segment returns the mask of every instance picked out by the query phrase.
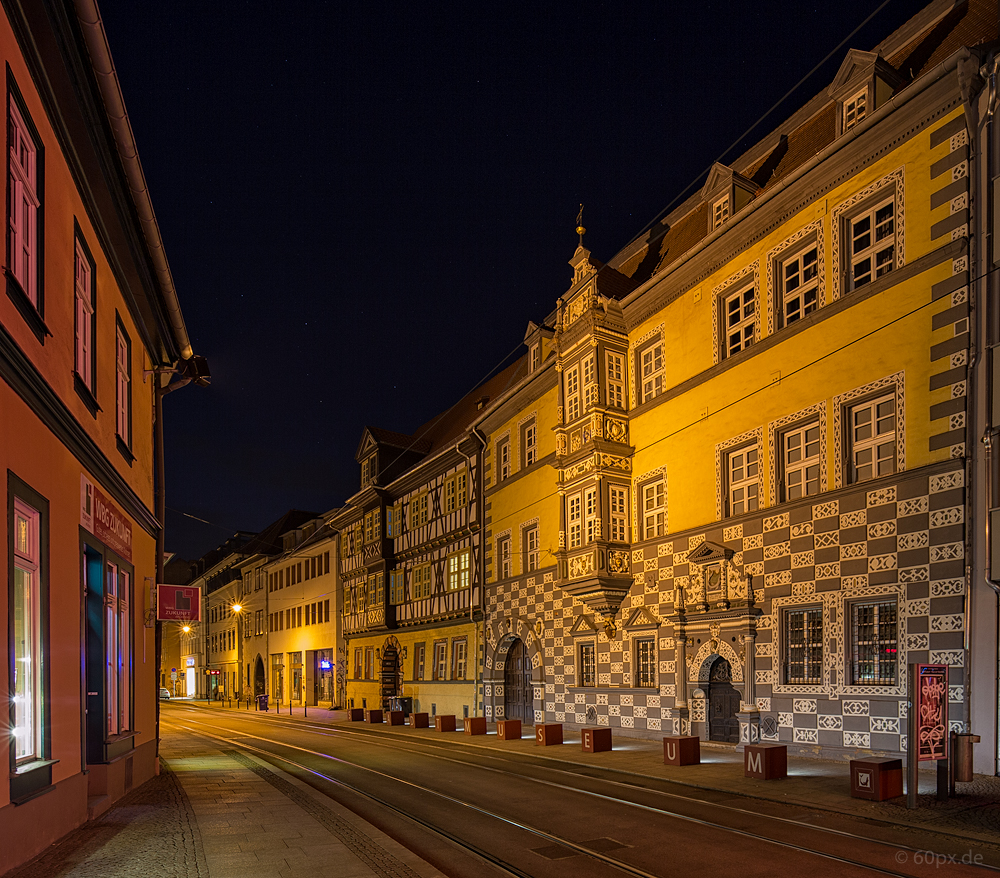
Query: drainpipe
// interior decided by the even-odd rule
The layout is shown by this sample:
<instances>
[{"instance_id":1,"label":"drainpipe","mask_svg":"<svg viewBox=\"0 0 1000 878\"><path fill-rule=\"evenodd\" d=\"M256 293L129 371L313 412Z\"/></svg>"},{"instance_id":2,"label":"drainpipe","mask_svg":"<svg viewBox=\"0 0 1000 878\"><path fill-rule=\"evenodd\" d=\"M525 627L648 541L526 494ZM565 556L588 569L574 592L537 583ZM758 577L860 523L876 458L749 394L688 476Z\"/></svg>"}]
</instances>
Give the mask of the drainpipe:
<instances>
[{"instance_id":1,"label":"drainpipe","mask_svg":"<svg viewBox=\"0 0 1000 878\"><path fill-rule=\"evenodd\" d=\"M478 482L481 486L476 502L479 510L478 522L480 551L479 558L480 602L481 617L479 625L474 625L475 637L476 673L476 700L474 706L474 716L478 716L479 692L483 691L483 701L485 709L485 694L483 678L485 662L479 659L480 644L485 645L485 613L486 569L485 560L486 552L485 527L484 470L484 450L486 446L485 438L478 432L478 428L473 427L470 432L479 441L479 447L476 453L479 462L477 469ZM469 466L470 478L470 496L469 507L470 513L472 508L472 455L464 455ZM473 604L470 598L470 621L473 621ZM480 638L480 624L483 628L482 638Z\"/></svg>"}]
</instances>

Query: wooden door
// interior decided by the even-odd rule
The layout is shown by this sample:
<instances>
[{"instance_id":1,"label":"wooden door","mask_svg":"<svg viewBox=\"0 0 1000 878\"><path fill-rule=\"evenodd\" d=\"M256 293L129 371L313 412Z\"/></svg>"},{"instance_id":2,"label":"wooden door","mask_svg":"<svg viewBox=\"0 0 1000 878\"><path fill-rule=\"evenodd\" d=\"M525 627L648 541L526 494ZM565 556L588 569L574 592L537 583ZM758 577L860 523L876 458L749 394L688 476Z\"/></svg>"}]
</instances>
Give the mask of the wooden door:
<instances>
[{"instance_id":1,"label":"wooden door","mask_svg":"<svg viewBox=\"0 0 1000 878\"><path fill-rule=\"evenodd\" d=\"M505 718L518 719L527 724L534 724L533 698L533 687L531 681L531 664L522 640L516 639L510 648L507 655L504 672Z\"/></svg>"},{"instance_id":2,"label":"wooden door","mask_svg":"<svg viewBox=\"0 0 1000 878\"><path fill-rule=\"evenodd\" d=\"M731 668L728 661L720 657L713 664L710 670L710 677L708 703L709 721L709 740L737 743L739 739L739 726L737 716L740 705L740 694L731 684Z\"/></svg>"}]
</instances>

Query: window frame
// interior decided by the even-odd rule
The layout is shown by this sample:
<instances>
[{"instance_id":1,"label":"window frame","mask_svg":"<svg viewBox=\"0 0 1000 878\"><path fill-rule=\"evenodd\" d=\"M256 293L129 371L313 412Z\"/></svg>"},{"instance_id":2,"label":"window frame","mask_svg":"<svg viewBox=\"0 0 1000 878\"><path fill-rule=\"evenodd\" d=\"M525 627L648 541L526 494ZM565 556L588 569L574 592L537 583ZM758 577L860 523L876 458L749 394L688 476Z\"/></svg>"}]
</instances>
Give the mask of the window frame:
<instances>
[{"instance_id":1,"label":"window frame","mask_svg":"<svg viewBox=\"0 0 1000 878\"><path fill-rule=\"evenodd\" d=\"M539 549L539 532L538 525L536 524L529 527L525 527L522 532L523 554L524 563L522 572L529 573L539 569L540 552Z\"/></svg>"},{"instance_id":2,"label":"window frame","mask_svg":"<svg viewBox=\"0 0 1000 878\"><path fill-rule=\"evenodd\" d=\"M761 498L761 457L759 445L755 439L726 449L723 455L725 511L727 517L733 517L760 510ZM746 455L746 462L742 465L747 474L737 480L734 473L737 456ZM735 490L749 489L754 488L752 496L748 492L743 500L737 501L734 495ZM755 475L750 475L751 464L748 458L752 452L754 459ZM745 503L745 508L737 509L738 503Z\"/></svg>"},{"instance_id":3,"label":"window frame","mask_svg":"<svg viewBox=\"0 0 1000 878\"><path fill-rule=\"evenodd\" d=\"M509 579L512 573L511 535L509 533L497 537L496 542L497 564L497 579L502 580Z\"/></svg>"},{"instance_id":4,"label":"window frame","mask_svg":"<svg viewBox=\"0 0 1000 878\"><path fill-rule=\"evenodd\" d=\"M395 606L401 605L406 602L405 589L405 578L403 569L395 569L390 572L390 605Z\"/></svg>"},{"instance_id":5,"label":"window frame","mask_svg":"<svg viewBox=\"0 0 1000 878\"><path fill-rule=\"evenodd\" d=\"M868 97L868 89L867 85L849 97L842 102L842 133L845 133L860 124L867 117Z\"/></svg>"},{"instance_id":6,"label":"window frame","mask_svg":"<svg viewBox=\"0 0 1000 878\"><path fill-rule=\"evenodd\" d=\"M665 347L662 335L658 334L636 348L635 361L637 396L638 404L642 405L663 394L665 385ZM647 354L649 359L647 364Z\"/></svg>"},{"instance_id":7,"label":"window frame","mask_svg":"<svg viewBox=\"0 0 1000 878\"><path fill-rule=\"evenodd\" d=\"M461 637L452 639L451 679L457 681L463 681L467 679L468 661L468 637Z\"/></svg>"},{"instance_id":8,"label":"window frame","mask_svg":"<svg viewBox=\"0 0 1000 878\"><path fill-rule=\"evenodd\" d=\"M731 216L731 197L729 193L726 193L712 203L712 227L713 231L721 227L728 221Z\"/></svg>"},{"instance_id":9,"label":"window frame","mask_svg":"<svg viewBox=\"0 0 1000 878\"><path fill-rule=\"evenodd\" d=\"M596 642L591 639L580 641L577 646L577 656L579 673L577 679L577 685L582 688L597 688L597 653ZM587 652L590 657L588 677L588 663L586 659Z\"/></svg>"},{"instance_id":10,"label":"window frame","mask_svg":"<svg viewBox=\"0 0 1000 878\"><path fill-rule=\"evenodd\" d=\"M896 268L898 242L897 231L898 219L896 205L895 189L891 186L875 192L845 217L844 235L846 263L844 288L849 294L876 281ZM856 253L855 242L858 236L855 230L856 225L866 219L871 220L868 234L872 236L870 244ZM891 208L891 230L880 238L876 237L879 229L878 213L887 206ZM865 261L869 261L869 268L866 274L867 279L859 283L855 269ZM886 252L889 256L888 261L879 266L878 257ZM887 242L889 247L880 246L881 242Z\"/></svg>"},{"instance_id":11,"label":"window frame","mask_svg":"<svg viewBox=\"0 0 1000 878\"><path fill-rule=\"evenodd\" d=\"M824 611L822 604L781 607L781 641L782 655L781 672L783 685L806 686L822 686L825 654L824 645L825 628ZM793 642L792 620L798 618L802 620L801 630L802 634L801 643ZM802 649L802 659L793 658L792 649ZM793 672L793 667L801 667L802 673L796 676ZM815 623L818 618L818 632L808 626ZM813 669L816 673L810 674Z\"/></svg>"},{"instance_id":12,"label":"window frame","mask_svg":"<svg viewBox=\"0 0 1000 878\"><path fill-rule=\"evenodd\" d=\"M448 591L458 591L471 586L471 551L469 547L450 554L447 558L447 575L446 586Z\"/></svg>"},{"instance_id":13,"label":"window frame","mask_svg":"<svg viewBox=\"0 0 1000 878\"><path fill-rule=\"evenodd\" d=\"M821 418L818 414L814 416L783 427L776 431L776 451L778 455L778 471L777 478L779 503L817 495L823 491L823 432L824 426ZM815 455L802 457L794 466L789 466L787 442L794 434L802 434L802 448L808 450L810 444L805 434L812 429L816 430L815 446L816 450ZM803 473L802 484L808 488L802 493L793 497L788 480L789 474L797 471ZM815 480L806 477L810 466L816 466ZM809 492L808 486L815 481L815 491Z\"/></svg>"},{"instance_id":14,"label":"window frame","mask_svg":"<svg viewBox=\"0 0 1000 878\"><path fill-rule=\"evenodd\" d=\"M899 414L897 403L897 391L895 387L890 387L854 400L844 405L843 419L844 441L844 458L845 484L859 484L899 472L898 436ZM855 415L858 410L867 408L872 410L874 415L872 423L877 427L879 421L878 412L879 405L886 402L892 403L892 412L893 428L891 433L882 434L876 433L859 444L855 437ZM857 456L858 450L874 449L871 476L863 478L858 475ZM887 473L879 473L877 452L879 448L886 445L892 449L891 471Z\"/></svg>"},{"instance_id":15,"label":"window frame","mask_svg":"<svg viewBox=\"0 0 1000 878\"><path fill-rule=\"evenodd\" d=\"M564 373L565 411L565 423L568 424L579 418L583 412L581 376L581 368L579 362L567 368Z\"/></svg>"},{"instance_id":16,"label":"window frame","mask_svg":"<svg viewBox=\"0 0 1000 878\"><path fill-rule=\"evenodd\" d=\"M850 630L850 685L864 688L875 687L894 687L899 685L899 667L900 625L899 602L898 596L894 594L850 601L845 609L845 617L849 620ZM875 612L871 623L873 630L871 645L873 649L870 661L873 667L873 679L862 679L861 667L862 661L858 651L862 644L859 633L858 611L869 607L874 608ZM891 608L892 638L883 641L880 637L880 608ZM879 659L878 651L879 645L891 647L890 657L883 660ZM891 678L879 677L878 672L882 664L891 668Z\"/></svg>"},{"instance_id":17,"label":"window frame","mask_svg":"<svg viewBox=\"0 0 1000 878\"><path fill-rule=\"evenodd\" d=\"M134 458L132 454L132 351L131 340L119 314L116 311L116 437L118 449L130 464Z\"/></svg>"},{"instance_id":18,"label":"window frame","mask_svg":"<svg viewBox=\"0 0 1000 878\"><path fill-rule=\"evenodd\" d=\"M566 501L567 549L574 549L582 547L583 543L583 495L581 490L567 496Z\"/></svg>"},{"instance_id":19,"label":"window frame","mask_svg":"<svg viewBox=\"0 0 1000 878\"><path fill-rule=\"evenodd\" d=\"M626 379L625 362L625 354L613 351L606 351L605 358L607 382L606 398L608 406L624 411L626 407L625 402Z\"/></svg>"},{"instance_id":20,"label":"window frame","mask_svg":"<svg viewBox=\"0 0 1000 878\"><path fill-rule=\"evenodd\" d=\"M422 642L414 644L413 673L413 680L423 680L425 672L426 650L426 644Z\"/></svg>"},{"instance_id":21,"label":"window frame","mask_svg":"<svg viewBox=\"0 0 1000 878\"><path fill-rule=\"evenodd\" d=\"M629 543L628 521L629 497L629 489L627 485L608 484L609 533L610 542Z\"/></svg>"},{"instance_id":22,"label":"window frame","mask_svg":"<svg viewBox=\"0 0 1000 878\"><path fill-rule=\"evenodd\" d=\"M775 278L777 289L775 297L776 325L779 329L787 327L818 310L820 306L821 288L821 248L819 240L815 235L811 235L805 243L801 243L788 253L775 260ZM789 290L789 267L795 264L799 265L795 275L798 279L796 286ZM798 315L790 319L788 313L789 301L799 300ZM804 259L811 254L814 258L811 266L812 274ZM809 293L813 294L811 302L805 301Z\"/></svg>"},{"instance_id":23,"label":"window frame","mask_svg":"<svg viewBox=\"0 0 1000 878\"><path fill-rule=\"evenodd\" d=\"M49 333L44 324L45 303L44 290L44 216L45 152L43 142L8 66L7 79L8 184L7 213L7 292L41 344ZM26 194L30 205L25 232L29 240L21 241L21 228L16 217L11 214L11 205L16 201L23 205L24 197L19 198L19 192ZM25 168L14 156L15 144L14 132L31 147L29 167ZM16 253L24 254L26 248L27 253L23 261L16 258Z\"/></svg>"},{"instance_id":24,"label":"window frame","mask_svg":"<svg viewBox=\"0 0 1000 878\"><path fill-rule=\"evenodd\" d=\"M521 463L522 469L529 467L536 463L538 459L537 450L537 422L535 418L531 417L520 427Z\"/></svg>"},{"instance_id":25,"label":"window frame","mask_svg":"<svg viewBox=\"0 0 1000 878\"><path fill-rule=\"evenodd\" d=\"M638 636L633 639L632 646L632 652L634 659L634 671L633 680L635 688L657 688L658 656L656 646L656 638L652 636Z\"/></svg>"},{"instance_id":26,"label":"window frame","mask_svg":"<svg viewBox=\"0 0 1000 878\"><path fill-rule=\"evenodd\" d=\"M428 501L429 493L426 489L412 496L411 496L407 503L407 509L408 529L413 530L427 524L429 503Z\"/></svg>"},{"instance_id":27,"label":"window frame","mask_svg":"<svg viewBox=\"0 0 1000 878\"><path fill-rule=\"evenodd\" d=\"M97 367L96 344L97 329L96 306L96 265L78 226L74 225L74 328L75 342L74 365L74 381L77 391L95 417L97 412L96 373ZM86 270L81 277L81 267Z\"/></svg>"},{"instance_id":28,"label":"window frame","mask_svg":"<svg viewBox=\"0 0 1000 878\"><path fill-rule=\"evenodd\" d=\"M719 320L721 328L720 350L722 359L729 359L753 346L759 339L758 305L759 301L756 279L734 284L734 289L727 290L719 296ZM731 324L729 318L732 302L737 302L739 318ZM733 341L733 330L739 331L739 343ZM746 313L748 306L752 308L752 312L748 317ZM745 333L749 327L749 337Z\"/></svg>"},{"instance_id":29,"label":"window frame","mask_svg":"<svg viewBox=\"0 0 1000 878\"><path fill-rule=\"evenodd\" d=\"M640 515L642 526L642 540L648 540L664 536L667 532L667 511L666 480L661 476L657 476L641 483L639 490L640 504ZM660 500L650 505L648 491L653 490L653 500Z\"/></svg>"},{"instance_id":30,"label":"window frame","mask_svg":"<svg viewBox=\"0 0 1000 878\"><path fill-rule=\"evenodd\" d=\"M496 442L495 455L496 453L496 478L497 482L503 482L510 478L511 474L510 442L509 436L505 436Z\"/></svg>"},{"instance_id":31,"label":"window frame","mask_svg":"<svg viewBox=\"0 0 1000 878\"><path fill-rule=\"evenodd\" d=\"M432 659L432 681L446 681L448 670L448 643L447 639L434 640Z\"/></svg>"}]
</instances>

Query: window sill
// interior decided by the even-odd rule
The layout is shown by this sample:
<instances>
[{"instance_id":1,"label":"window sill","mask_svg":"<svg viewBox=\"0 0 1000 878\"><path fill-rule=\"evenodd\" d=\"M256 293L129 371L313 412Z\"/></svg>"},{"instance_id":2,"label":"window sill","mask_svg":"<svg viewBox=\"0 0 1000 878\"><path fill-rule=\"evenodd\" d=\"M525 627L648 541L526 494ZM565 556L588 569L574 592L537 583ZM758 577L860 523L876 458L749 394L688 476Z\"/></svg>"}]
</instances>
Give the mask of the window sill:
<instances>
[{"instance_id":1,"label":"window sill","mask_svg":"<svg viewBox=\"0 0 1000 878\"><path fill-rule=\"evenodd\" d=\"M28 801L53 789L52 782L52 766L57 764L59 760L37 760L18 767L10 774L10 800L15 805L23 804Z\"/></svg>"},{"instance_id":2,"label":"window sill","mask_svg":"<svg viewBox=\"0 0 1000 878\"><path fill-rule=\"evenodd\" d=\"M44 345L45 337L53 335L47 327L38 309L25 292L19 283L9 270L5 270L7 281L6 289L8 296L14 304L40 344Z\"/></svg>"},{"instance_id":3,"label":"window sill","mask_svg":"<svg viewBox=\"0 0 1000 878\"><path fill-rule=\"evenodd\" d=\"M118 450L126 462L129 467L131 467L135 459L129 447L125 442L120 435L116 434L116 442Z\"/></svg>"},{"instance_id":4,"label":"window sill","mask_svg":"<svg viewBox=\"0 0 1000 878\"><path fill-rule=\"evenodd\" d=\"M83 380L77 372L74 372L74 387L77 394L90 412L92 416L96 419L98 412L102 411L92 391Z\"/></svg>"}]
</instances>

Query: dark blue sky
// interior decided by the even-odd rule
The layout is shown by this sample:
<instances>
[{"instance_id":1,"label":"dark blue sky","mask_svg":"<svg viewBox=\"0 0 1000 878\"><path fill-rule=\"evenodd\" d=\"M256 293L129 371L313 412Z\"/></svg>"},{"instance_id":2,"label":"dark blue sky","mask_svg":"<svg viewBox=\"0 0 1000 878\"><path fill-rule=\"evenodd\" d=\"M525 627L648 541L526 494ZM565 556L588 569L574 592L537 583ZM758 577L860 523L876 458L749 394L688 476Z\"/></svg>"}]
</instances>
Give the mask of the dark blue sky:
<instances>
[{"instance_id":1,"label":"dark blue sky","mask_svg":"<svg viewBox=\"0 0 1000 878\"><path fill-rule=\"evenodd\" d=\"M749 126L879 6L869 3L654 3L356 4L313 2L118 2L102 3L105 26L190 335L213 369L210 389L189 387L167 397L167 548L192 559L215 547L235 529L260 530L290 507L326 512L355 491L359 476L353 456L366 423L409 433L477 385L518 346L528 320L542 321L569 285L577 205L585 202L586 243L597 258L607 260L704 171ZM924 4L892 0L742 144L757 141L830 82L849 47L870 49ZM201 525L176 509L213 522Z\"/></svg>"}]
</instances>

